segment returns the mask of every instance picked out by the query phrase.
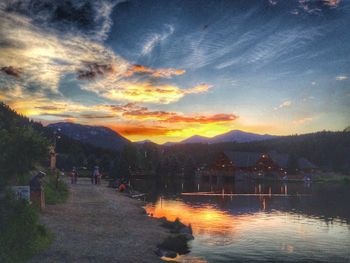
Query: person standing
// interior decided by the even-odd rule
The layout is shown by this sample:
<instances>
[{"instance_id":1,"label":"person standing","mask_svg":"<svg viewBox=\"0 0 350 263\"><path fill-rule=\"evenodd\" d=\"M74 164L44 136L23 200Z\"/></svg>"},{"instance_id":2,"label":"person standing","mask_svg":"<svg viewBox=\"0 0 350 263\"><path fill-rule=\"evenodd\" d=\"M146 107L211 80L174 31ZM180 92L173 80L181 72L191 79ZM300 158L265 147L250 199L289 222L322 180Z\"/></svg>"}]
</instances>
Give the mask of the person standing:
<instances>
[{"instance_id":1,"label":"person standing","mask_svg":"<svg viewBox=\"0 0 350 263\"><path fill-rule=\"evenodd\" d=\"M100 171L97 177L97 184L100 185L101 183L102 174Z\"/></svg>"},{"instance_id":2,"label":"person standing","mask_svg":"<svg viewBox=\"0 0 350 263\"><path fill-rule=\"evenodd\" d=\"M98 183L98 177L100 176L99 167L97 166L95 166L94 173L93 171L91 182L96 184Z\"/></svg>"},{"instance_id":3,"label":"person standing","mask_svg":"<svg viewBox=\"0 0 350 263\"><path fill-rule=\"evenodd\" d=\"M75 167L73 167L73 169L71 173L71 184L75 184L77 183L77 179L78 175L77 171Z\"/></svg>"}]
</instances>

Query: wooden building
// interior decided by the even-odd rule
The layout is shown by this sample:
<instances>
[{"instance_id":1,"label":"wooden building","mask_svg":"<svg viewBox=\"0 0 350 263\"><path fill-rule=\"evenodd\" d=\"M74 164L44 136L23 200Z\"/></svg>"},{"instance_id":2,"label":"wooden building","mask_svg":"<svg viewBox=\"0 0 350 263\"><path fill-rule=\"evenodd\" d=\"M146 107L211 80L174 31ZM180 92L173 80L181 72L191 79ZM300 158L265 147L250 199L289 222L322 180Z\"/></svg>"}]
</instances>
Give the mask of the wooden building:
<instances>
[{"instance_id":1,"label":"wooden building","mask_svg":"<svg viewBox=\"0 0 350 263\"><path fill-rule=\"evenodd\" d=\"M286 178L291 175L286 171L289 171L290 158L294 158L290 156L291 155L274 152L265 153L249 152L226 151L218 154L217 158L213 162L205 168L198 171L197 175L213 176L231 176L245 177L247 176L257 178L269 177L279 179ZM295 170L291 174L299 174L301 176L312 173L318 168L305 158L295 158Z\"/></svg>"}]
</instances>

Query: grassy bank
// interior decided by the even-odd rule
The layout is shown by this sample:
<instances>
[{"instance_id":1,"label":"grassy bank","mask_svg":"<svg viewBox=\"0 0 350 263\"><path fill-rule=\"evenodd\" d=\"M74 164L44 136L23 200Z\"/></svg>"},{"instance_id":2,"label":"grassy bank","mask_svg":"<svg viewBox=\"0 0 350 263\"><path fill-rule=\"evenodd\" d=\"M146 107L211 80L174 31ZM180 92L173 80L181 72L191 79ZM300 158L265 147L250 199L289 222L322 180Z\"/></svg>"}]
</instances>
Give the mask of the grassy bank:
<instances>
[{"instance_id":1,"label":"grassy bank","mask_svg":"<svg viewBox=\"0 0 350 263\"><path fill-rule=\"evenodd\" d=\"M29 259L36 254L48 247L54 238L53 234L44 226L38 223L40 212L34 205L30 205L26 200L16 200L9 192L4 198L0 199L0 262L8 263L17 262L23 262ZM66 184L61 179L56 183L56 177L49 173L43 181L46 203L47 204L55 204L64 202L67 200L69 192ZM23 184L29 181L30 175L22 178Z\"/></svg>"},{"instance_id":2,"label":"grassy bank","mask_svg":"<svg viewBox=\"0 0 350 263\"><path fill-rule=\"evenodd\" d=\"M60 178L57 182L56 175L57 174L53 174L49 171L47 176L44 180L44 188L46 204L56 204L65 202L67 200L69 193L68 188L65 182L61 179Z\"/></svg>"},{"instance_id":3,"label":"grassy bank","mask_svg":"<svg viewBox=\"0 0 350 263\"><path fill-rule=\"evenodd\" d=\"M46 248L53 240L53 235L47 229L45 226L38 224L39 211L28 203L27 201L21 200L15 200L14 197L9 194L0 200L0 262L8 263L15 262L22 262L28 259L40 251Z\"/></svg>"}]
</instances>

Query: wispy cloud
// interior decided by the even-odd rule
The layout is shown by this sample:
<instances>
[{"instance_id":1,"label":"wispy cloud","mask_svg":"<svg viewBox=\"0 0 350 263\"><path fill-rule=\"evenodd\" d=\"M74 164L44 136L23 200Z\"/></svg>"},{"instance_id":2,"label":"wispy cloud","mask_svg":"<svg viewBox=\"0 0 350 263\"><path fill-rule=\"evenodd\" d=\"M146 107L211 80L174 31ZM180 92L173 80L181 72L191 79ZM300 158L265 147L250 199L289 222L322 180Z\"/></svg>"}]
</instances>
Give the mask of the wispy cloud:
<instances>
[{"instance_id":1,"label":"wispy cloud","mask_svg":"<svg viewBox=\"0 0 350 263\"><path fill-rule=\"evenodd\" d=\"M269 4L273 6L277 4L279 2L275 0L268 0Z\"/></svg>"},{"instance_id":2,"label":"wispy cloud","mask_svg":"<svg viewBox=\"0 0 350 263\"><path fill-rule=\"evenodd\" d=\"M292 105L292 102L289 100L287 100L283 102L278 106L273 109L276 110L284 108L289 107Z\"/></svg>"},{"instance_id":3,"label":"wispy cloud","mask_svg":"<svg viewBox=\"0 0 350 263\"><path fill-rule=\"evenodd\" d=\"M156 69L148 67L141 65L136 64L131 66L130 66L129 70L125 73L125 77L129 77L139 73L143 74L147 74L155 78L170 78L174 76L181 75L183 75L186 71L182 69L168 68L164 68Z\"/></svg>"},{"instance_id":4,"label":"wispy cloud","mask_svg":"<svg viewBox=\"0 0 350 263\"><path fill-rule=\"evenodd\" d=\"M128 63L117 55L112 51L101 44L88 39L79 34L73 35L65 35L57 36L54 30L39 27L32 24L31 20L23 16L13 13L6 12L0 8L0 36L2 41L0 45L0 68L8 74L19 75L19 67L23 77L18 80L24 88L33 85L58 93L58 85L61 78L66 74L74 72L78 69L85 67L87 61L98 64L111 64L116 65L116 70L121 73L126 71ZM14 80L2 78L8 85L12 85ZM16 25L15 31L12 25Z\"/></svg>"},{"instance_id":5,"label":"wispy cloud","mask_svg":"<svg viewBox=\"0 0 350 263\"><path fill-rule=\"evenodd\" d=\"M162 121L162 122L173 123L197 123L202 124L215 123L219 123L230 122L235 121L238 117L237 115L231 114L216 114L212 115L208 115L208 116L203 115L183 116L179 115L171 116L163 120Z\"/></svg>"},{"instance_id":6,"label":"wispy cloud","mask_svg":"<svg viewBox=\"0 0 350 263\"><path fill-rule=\"evenodd\" d=\"M36 87L35 96L45 98L48 91L63 100L63 95L58 88L62 78L70 74L75 73L77 77L77 82L81 89L91 91L103 98L121 101L168 104L177 101L186 95L206 92L211 86L206 84L202 84L191 88L183 89L177 86L168 84L155 84L151 81L145 80L129 79L137 74L143 74L148 78L171 78L175 76L183 75L186 71L182 69L168 68L156 69L140 65L132 64L119 56L101 43L90 38L83 32L76 29L68 33L59 32L47 26L43 27L34 24L31 19L17 12L7 12L5 7L0 5L0 35L1 39L0 48L0 83L13 93L16 86L16 93L20 88L22 93L27 93L28 97L34 95L32 87ZM110 22L108 17L113 5L100 0L101 9L96 15L96 20L103 20L104 30L108 30ZM174 26L166 25L164 34L160 35L158 40L163 41L174 32ZM158 41L147 44L146 50L150 50ZM80 7L73 6L79 11ZM16 24L16 31L12 28Z\"/></svg>"},{"instance_id":7,"label":"wispy cloud","mask_svg":"<svg viewBox=\"0 0 350 263\"><path fill-rule=\"evenodd\" d=\"M174 112L162 111L152 111L145 107L141 107L125 111L123 115L131 118L145 120L156 120L162 123L195 123L200 124L217 123L232 122L236 120L238 116L234 114L226 114L222 113L220 114L206 115L196 114L186 115Z\"/></svg>"},{"instance_id":8,"label":"wispy cloud","mask_svg":"<svg viewBox=\"0 0 350 263\"><path fill-rule=\"evenodd\" d=\"M254 36L256 43L248 48L240 55L220 63L215 67L218 69L222 69L230 66L239 65L248 65L260 68L287 55L290 56L291 52L300 50L308 44L312 42L316 37L322 35L322 28L314 28L297 27L283 30L282 30L272 34L265 34L265 36L261 36L261 32L256 32Z\"/></svg>"},{"instance_id":9,"label":"wispy cloud","mask_svg":"<svg viewBox=\"0 0 350 263\"><path fill-rule=\"evenodd\" d=\"M82 88L96 93L101 96L112 100L121 101L139 102L148 103L167 104L179 101L182 98L186 95L191 94L196 94L206 92L210 89L211 86L207 84L202 84L186 89L182 89L174 85L160 84L154 84L151 82L145 82L119 81L109 80L105 80L89 83L83 86Z\"/></svg>"},{"instance_id":10,"label":"wispy cloud","mask_svg":"<svg viewBox=\"0 0 350 263\"><path fill-rule=\"evenodd\" d=\"M338 6L341 2L343 0L323 0L324 4L329 6L332 7L338 7Z\"/></svg>"},{"instance_id":11,"label":"wispy cloud","mask_svg":"<svg viewBox=\"0 0 350 263\"><path fill-rule=\"evenodd\" d=\"M339 81L347 80L348 78L348 76L344 75L340 75L336 77L336 80Z\"/></svg>"},{"instance_id":12,"label":"wispy cloud","mask_svg":"<svg viewBox=\"0 0 350 263\"><path fill-rule=\"evenodd\" d=\"M97 0L93 1L87 0L67 0L63 1L49 0L42 1L32 0L15 0L9 1L5 0L0 3L0 8L10 13L30 17L31 22L36 25L47 28L53 28L61 33L67 33L67 31L72 31L91 40L98 41L102 41L106 39L110 30L112 24L111 15L113 9L116 4L125 0Z\"/></svg>"},{"instance_id":13,"label":"wispy cloud","mask_svg":"<svg viewBox=\"0 0 350 263\"><path fill-rule=\"evenodd\" d=\"M175 30L174 26L168 24L164 26L164 31L160 33L153 33L148 36L144 44L143 43L141 54L144 55L149 55L157 45L166 40L169 36L173 34Z\"/></svg>"},{"instance_id":14,"label":"wispy cloud","mask_svg":"<svg viewBox=\"0 0 350 263\"><path fill-rule=\"evenodd\" d=\"M311 117L306 117L298 119L297 119L293 121L293 124L298 125L302 125L306 123L310 122L314 119Z\"/></svg>"}]
</instances>

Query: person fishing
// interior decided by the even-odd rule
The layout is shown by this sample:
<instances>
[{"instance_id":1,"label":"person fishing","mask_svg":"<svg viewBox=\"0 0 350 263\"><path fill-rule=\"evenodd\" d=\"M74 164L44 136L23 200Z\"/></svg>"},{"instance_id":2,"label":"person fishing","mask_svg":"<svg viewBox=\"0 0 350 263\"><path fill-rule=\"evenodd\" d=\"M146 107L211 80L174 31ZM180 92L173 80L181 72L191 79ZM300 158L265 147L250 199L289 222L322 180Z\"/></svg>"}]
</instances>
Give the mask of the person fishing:
<instances>
[{"instance_id":1,"label":"person fishing","mask_svg":"<svg viewBox=\"0 0 350 263\"><path fill-rule=\"evenodd\" d=\"M122 182L119 186L118 190L120 191L118 192L124 192L126 189L126 184Z\"/></svg>"},{"instance_id":2,"label":"person fishing","mask_svg":"<svg viewBox=\"0 0 350 263\"><path fill-rule=\"evenodd\" d=\"M101 183L102 174L100 171L99 174L97 176L97 184L100 185Z\"/></svg>"}]
</instances>

